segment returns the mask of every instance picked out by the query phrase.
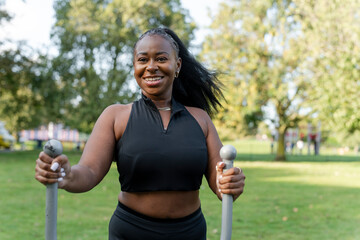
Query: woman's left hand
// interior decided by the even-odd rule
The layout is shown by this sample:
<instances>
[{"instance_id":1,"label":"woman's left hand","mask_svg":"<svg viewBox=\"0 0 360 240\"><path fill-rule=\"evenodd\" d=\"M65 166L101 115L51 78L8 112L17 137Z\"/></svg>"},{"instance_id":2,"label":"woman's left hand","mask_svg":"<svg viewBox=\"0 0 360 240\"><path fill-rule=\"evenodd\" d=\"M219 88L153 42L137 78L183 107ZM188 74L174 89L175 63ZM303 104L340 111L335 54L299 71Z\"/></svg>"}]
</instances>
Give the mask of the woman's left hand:
<instances>
[{"instance_id":1,"label":"woman's left hand","mask_svg":"<svg viewBox=\"0 0 360 240\"><path fill-rule=\"evenodd\" d=\"M221 199L223 194L228 194L233 195L234 202L242 193L243 193L245 184L245 178L246 178L241 168L235 167L231 168L224 172L223 171L225 164L224 162L218 162L216 166L217 174L216 178L216 182L218 190L221 195Z\"/></svg>"}]
</instances>

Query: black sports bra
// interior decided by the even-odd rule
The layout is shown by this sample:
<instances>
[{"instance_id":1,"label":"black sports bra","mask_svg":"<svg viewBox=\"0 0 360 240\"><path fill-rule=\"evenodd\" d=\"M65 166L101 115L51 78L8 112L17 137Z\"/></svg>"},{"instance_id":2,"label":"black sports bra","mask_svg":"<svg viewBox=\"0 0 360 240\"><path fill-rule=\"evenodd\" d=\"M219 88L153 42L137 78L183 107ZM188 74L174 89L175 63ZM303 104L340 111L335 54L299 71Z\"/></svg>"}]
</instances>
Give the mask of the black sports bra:
<instances>
[{"instance_id":1,"label":"black sports bra","mask_svg":"<svg viewBox=\"0 0 360 240\"><path fill-rule=\"evenodd\" d=\"M141 99L133 103L129 119L126 128L122 137L117 143L115 157L119 174L119 179L122 191L131 192L158 191L185 191L198 190L202 182L202 178L206 169L208 159L206 141L204 134L200 126L196 120L187 110L183 105L172 99L172 109L170 121L167 129L164 129L160 114L153 102L143 95Z\"/></svg>"}]
</instances>

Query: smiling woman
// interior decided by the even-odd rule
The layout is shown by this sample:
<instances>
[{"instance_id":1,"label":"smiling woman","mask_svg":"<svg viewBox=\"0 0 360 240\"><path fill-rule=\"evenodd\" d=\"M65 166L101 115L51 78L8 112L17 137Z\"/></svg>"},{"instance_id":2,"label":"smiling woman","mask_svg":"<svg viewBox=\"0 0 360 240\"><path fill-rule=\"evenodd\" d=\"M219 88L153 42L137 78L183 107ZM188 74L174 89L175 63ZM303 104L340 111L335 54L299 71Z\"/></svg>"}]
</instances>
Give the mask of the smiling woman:
<instances>
[{"instance_id":1,"label":"smiling woman","mask_svg":"<svg viewBox=\"0 0 360 240\"><path fill-rule=\"evenodd\" d=\"M181 58L178 57L178 50L171 45L172 41L167 40L163 36L155 35L150 35L141 39L135 46L134 59L134 75L138 84L146 96L152 95L155 99L159 98L159 100L164 99L168 99L168 102L160 101L157 108L170 107L171 103L170 102L174 78L179 74L181 67Z\"/></svg>"},{"instance_id":2,"label":"smiling woman","mask_svg":"<svg viewBox=\"0 0 360 240\"><path fill-rule=\"evenodd\" d=\"M155 28L144 33L135 44L133 54L134 76L142 92L141 98L128 105L115 104L106 108L97 121L78 164L71 167L68 159L64 154L54 159L44 153L40 154L36 167L36 179L43 184L58 182L58 186L70 192L82 192L89 191L99 183L108 172L113 160L117 163L121 191L118 197L118 204L109 224L109 240L131 239L173 239L206 240L206 223L200 207L199 191L204 175L214 194L221 200L223 194L231 194L235 200L243 193L245 177L240 168L232 168L223 173L224 166L219 153L222 145L215 128L208 114L214 113L220 104L218 98L222 96L215 73L209 71L191 55L180 39L172 30L165 28ZM55 162L59 164L58 170L63 168L66 175L60 180L60 170L50 171Z\"/></svg>"}]
</instances>

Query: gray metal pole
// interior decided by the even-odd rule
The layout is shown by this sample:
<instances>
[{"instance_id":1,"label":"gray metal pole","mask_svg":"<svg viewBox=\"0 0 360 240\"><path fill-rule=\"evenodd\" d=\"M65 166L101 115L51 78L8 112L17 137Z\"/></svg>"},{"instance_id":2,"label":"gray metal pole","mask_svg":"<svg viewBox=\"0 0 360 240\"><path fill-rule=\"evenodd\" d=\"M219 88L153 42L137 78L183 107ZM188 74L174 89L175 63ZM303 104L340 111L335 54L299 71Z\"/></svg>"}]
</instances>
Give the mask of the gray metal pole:
<instances>
[{"instance_id":1,"label":"gray metal pole","mask_svg":"<svg viewBox=\"0 0 360 240\"><path fill-rule=\"evenodd\" d=\"M45 233L45 240L56 240L57 238L57 202L58 188L58 184L56 183L52 183L54 184L48 184L46 187L46 212Z\"/></svg>"},{"instance_id":2,"label":"gray metal pole","mask_svg":"<svg viewBox=\"0 0 360 240\"><path fill-rule=\"evenodd\" d=\"M57 238L57 206L58 184L57 182L55 183L46 185L46 211L45 234L45 240L56 240ZM53 158L55 158L60 155L61 155L63 148L61 142L60 142L56 140L49 140L45 145L43 151L48 155Z\"/></svg>"},{"instance_id":3,"label":"gray metal pole","mask_svg":"<svg viewBox=\"0 0 360 240\"><path fill-rule=\"evenodd\" d=\"M231 239L232 229L232 212L233 200L233 196L228 194L223 194L222 201L222 217L221 236L220 240L229 240ZM220 155L226 165L224 169L224 172L229 169L233 167L233 161L236 157L236 150L233 146L229 145L226 145L222 147L220 151Z\"/></svg>"}]
</instances>

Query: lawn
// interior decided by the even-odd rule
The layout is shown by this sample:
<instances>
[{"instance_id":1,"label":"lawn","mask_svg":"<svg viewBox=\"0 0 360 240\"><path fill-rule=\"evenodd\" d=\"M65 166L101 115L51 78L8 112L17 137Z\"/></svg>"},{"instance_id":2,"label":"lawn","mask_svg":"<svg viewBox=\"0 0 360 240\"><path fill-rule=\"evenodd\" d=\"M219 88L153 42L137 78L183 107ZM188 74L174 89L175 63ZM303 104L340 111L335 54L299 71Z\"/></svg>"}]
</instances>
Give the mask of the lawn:
<instances>
[{"instance_id":1,"label":"lawn","mask_svg":"<svg viewBox=\"0 0 360 240\"><path fill-rule=\"evenodd\" d=\"M341 160L333 156L319 156L315 158L308 156L290 156L288 162L271 162L272 155L261 152L248 154L240 150L235 165L243 168L246 178L246 185L244 194L234 203L233 215L233 240L247 239L308 240L325 239L338 240L349 240L360 239L360 164L359 157L353 156ZM34 166L38 151L26 151L22 152L0 152L0 240L27 239L44 239L45 213L45 187L34 180ZM107 239L107 228L109 219L116 206L118 193L120 188L115 164L104 180L90 192L81 194L73 194L60 190L58 204L58 240L64 240L92 240ZM208 225L208 240L220 239L221 219L221 202L211 193L204 179L201 191L202 208ZM80 156L80 152L66 151L73 164L77 162Z\"/></svg>"}]
</instances>

